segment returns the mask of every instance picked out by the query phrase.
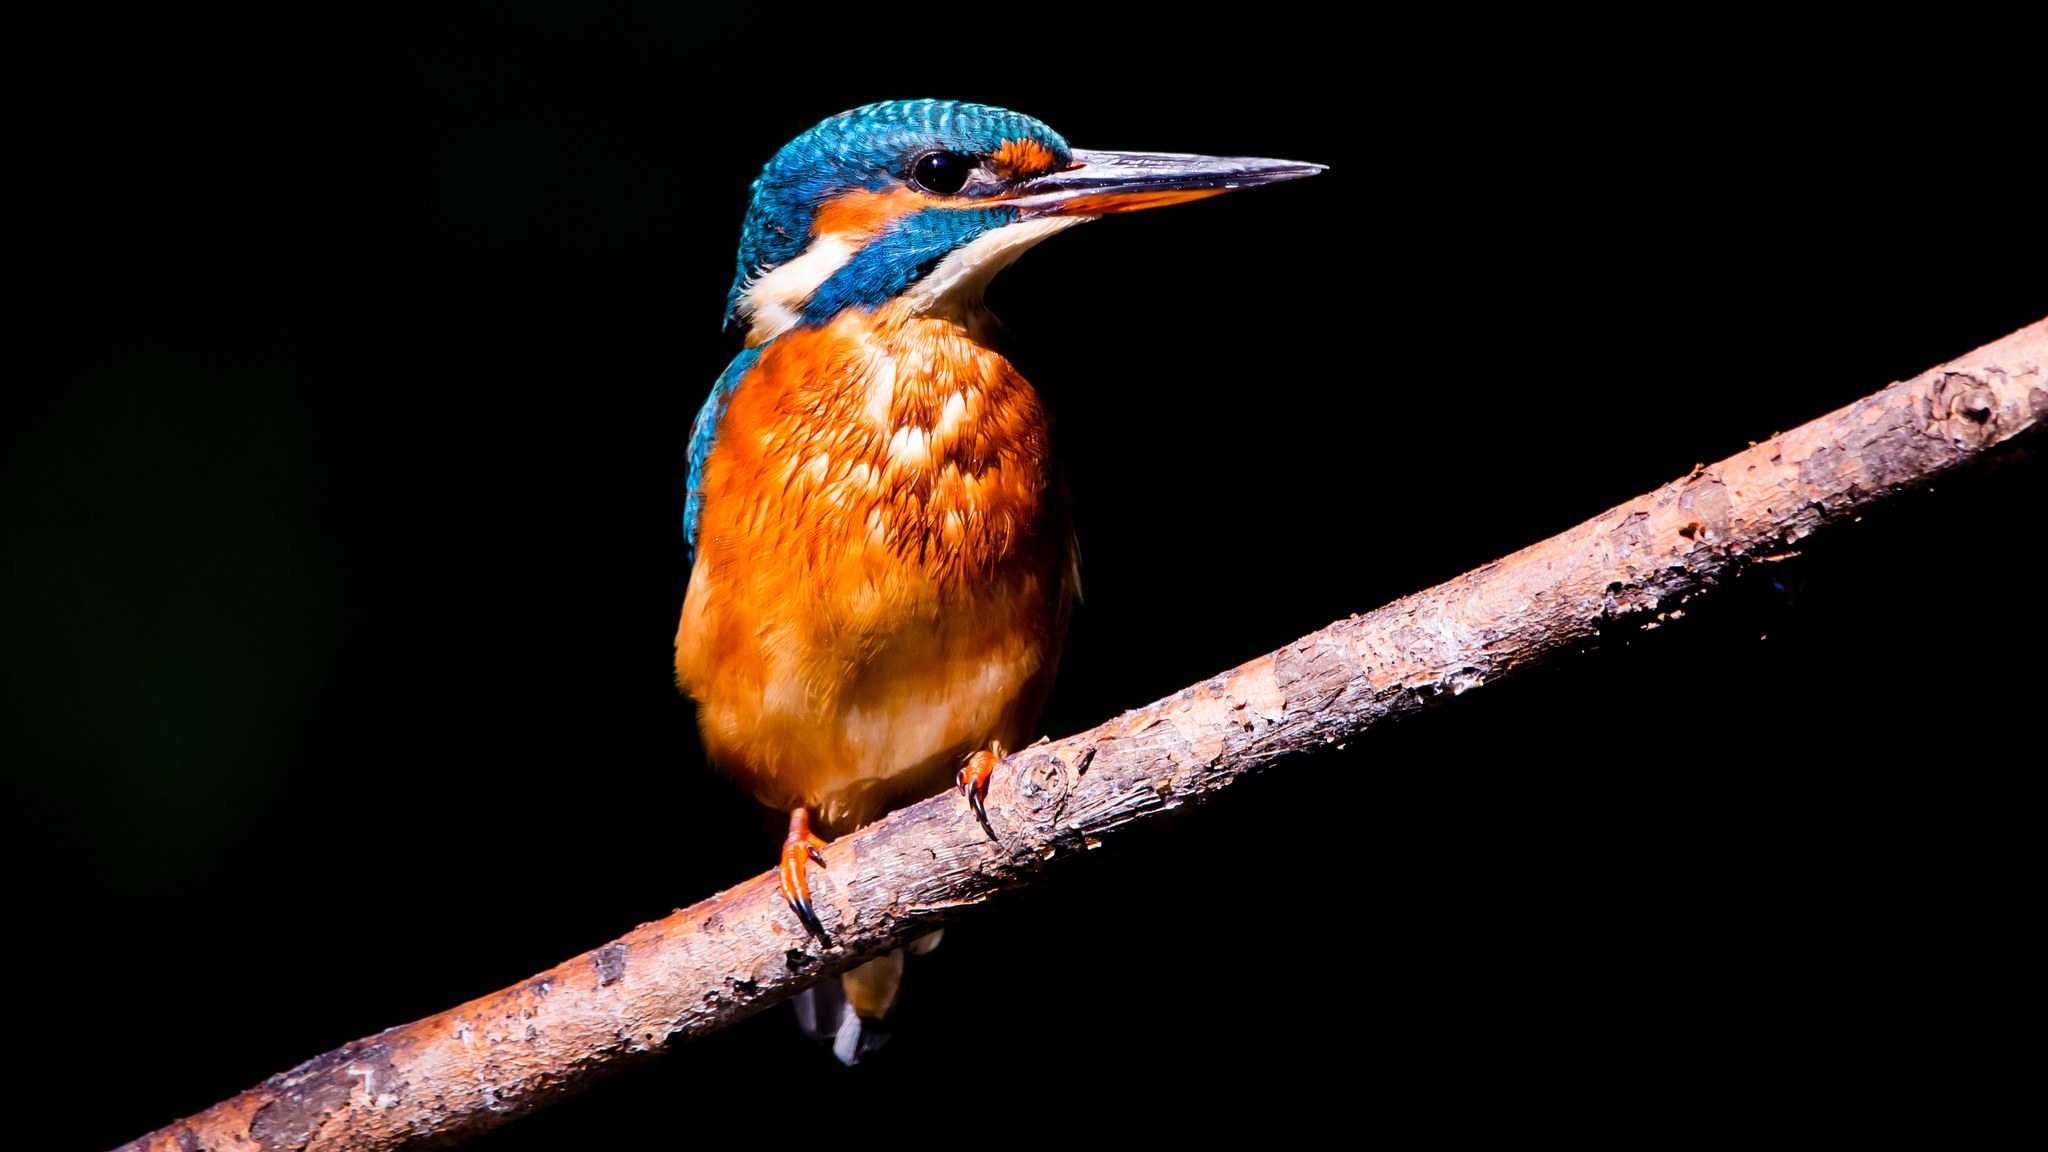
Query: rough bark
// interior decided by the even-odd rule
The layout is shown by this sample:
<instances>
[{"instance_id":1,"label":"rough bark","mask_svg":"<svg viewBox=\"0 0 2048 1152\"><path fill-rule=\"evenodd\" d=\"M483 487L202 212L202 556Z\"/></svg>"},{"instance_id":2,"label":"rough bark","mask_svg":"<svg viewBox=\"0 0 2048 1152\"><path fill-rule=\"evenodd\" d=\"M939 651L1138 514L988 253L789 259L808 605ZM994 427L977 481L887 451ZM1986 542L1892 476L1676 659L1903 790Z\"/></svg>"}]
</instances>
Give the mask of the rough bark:
<instances>
[{"instance_id":1,"label":"rough bark","mask_svg":"<svg viewBox=\"0 0 2048 1152\"><path fill-rule=\"evenodd\" d=\"M967 805L950 793L898 812L825 850L828 868L812 870L814 903L835 945L825 948L801 931L770 872L515 985L430 1017L348 1044L125 1146L137 1149L389 1149L453 1143L583 1087L605 1071L732 1023L1096 848L1127 827L1207 796L1291 752L1356 736L1370 726L1502 678L1619 628L1653 627L1748 566L1781 557L1811 533L1960 467L2026 450L2048 422L2048 319L1999 341L1690 474L1536 545L1365 615L1350 618L1092 730L1015 754L996 774L988 803L1001 842L990 842Z\"/></svg>"}]
</instances>

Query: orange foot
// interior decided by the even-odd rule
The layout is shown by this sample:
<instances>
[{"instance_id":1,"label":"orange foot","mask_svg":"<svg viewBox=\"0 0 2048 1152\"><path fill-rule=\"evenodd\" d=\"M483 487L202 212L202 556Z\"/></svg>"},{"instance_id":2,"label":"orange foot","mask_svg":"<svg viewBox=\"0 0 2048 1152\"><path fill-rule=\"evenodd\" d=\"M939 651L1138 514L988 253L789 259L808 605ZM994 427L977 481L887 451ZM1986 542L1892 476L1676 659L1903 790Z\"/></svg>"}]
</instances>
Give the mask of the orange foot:
<instances>
[{"instance_id":1,"label":"orange foot","mask_svg":"<svg viewBox=\"0 0 2048 1152\"><path fill-rule=\"evenodd\" d=\"M781 891L790 907L807 929L829 948L830 941L810 902L805 856L824 868L825 862L821 850L828 842L812 833L808 809L797 807L791 811L788 831L782 850L779 879Z\"/></svg>"},{"instance_id":2,"label":"orange foot","mask_svg":"<svg viewBox=\"0 0 2048 1152\"><path fill-rule=\"evenodd\" d=\"M992 773L1005 755L1000 742L992 741L989 748L972 753L957 774L957 783L970 802L981 825L991 840L1000 840L992 828L985 809L985 797Z\"/></svg>"}]
</instances>

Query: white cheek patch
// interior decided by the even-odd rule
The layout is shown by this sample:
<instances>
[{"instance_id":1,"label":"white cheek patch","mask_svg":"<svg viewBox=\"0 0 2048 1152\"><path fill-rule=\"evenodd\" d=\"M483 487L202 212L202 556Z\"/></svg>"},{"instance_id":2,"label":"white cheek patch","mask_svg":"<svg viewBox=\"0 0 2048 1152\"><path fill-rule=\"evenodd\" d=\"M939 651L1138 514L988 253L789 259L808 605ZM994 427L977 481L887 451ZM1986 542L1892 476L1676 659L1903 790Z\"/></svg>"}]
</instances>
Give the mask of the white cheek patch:
<instances>
[{"instance_id":1,"label":"white cheek patch","mask_svg":"<svg viewBox=\"0 0 2048 1152\"><path fill-rule=\"evenodd\" d=\"M1079 216L1049 216L1013 223L988 232L948 254L936 268L903 293L901 300L914 315L944 310L957 311L978 308L988 282L1028 248L1049 237L1093 217Z\"/></svg>"},{"instance_id":2,"label":"white cheek patch","mask_svg":"<svg viewBox=\"0 0 2048 1152\"><path fill-rule=\"evenodd\" d=\"M752 280L740 298L739 311L750 317L749 342L753 345L763 344L791 328L800 320L804 306L815 292L854 256L858 249L843 233L829 233L813 240L803 253Z\"/></svg>"}]
</instances>

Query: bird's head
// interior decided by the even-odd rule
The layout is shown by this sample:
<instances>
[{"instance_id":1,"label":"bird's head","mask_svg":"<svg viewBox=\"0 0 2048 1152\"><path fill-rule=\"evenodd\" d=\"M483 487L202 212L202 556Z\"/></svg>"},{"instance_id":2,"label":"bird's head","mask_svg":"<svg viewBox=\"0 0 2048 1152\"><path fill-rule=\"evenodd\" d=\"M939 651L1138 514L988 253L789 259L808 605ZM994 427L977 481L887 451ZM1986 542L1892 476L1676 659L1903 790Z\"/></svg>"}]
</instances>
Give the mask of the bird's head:
<instances>
[{"instance_id":1,"label":"bird's head","mask_svg":"<svg viewBox=\"0 0 2048 1152\"><path fill-rule=\"evenodd\" d=\"M872 308L900 297L922 311L978 306L987 281L1030 245L1073 224L1098 216L1164 205L1314 174L1323 166L1279 160L1078 150L1039 120L1000 108L952 101L918 100L874 103L828 118L780 149L757 178L744 226L725 324L746 326L748 345L759 345L794 326L824 322L849 307Z\"/></svg>"}]
</instances>

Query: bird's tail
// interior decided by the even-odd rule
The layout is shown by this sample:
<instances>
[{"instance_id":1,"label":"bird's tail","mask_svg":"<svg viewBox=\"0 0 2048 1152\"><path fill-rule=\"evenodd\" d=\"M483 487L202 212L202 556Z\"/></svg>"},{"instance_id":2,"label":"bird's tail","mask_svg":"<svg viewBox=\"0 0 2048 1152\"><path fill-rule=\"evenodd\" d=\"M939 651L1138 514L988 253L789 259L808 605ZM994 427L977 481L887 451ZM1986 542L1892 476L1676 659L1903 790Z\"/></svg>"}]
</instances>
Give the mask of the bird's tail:
<instances>
[{"instance_id":1,"label":"bird's tail","mask_svg":"<svg viewBox=\"0 0 2048 1152\"><path fill-rule=\"evenodd\" d=\"M896 950L842 974L839 980L822 982L798 993L794 999L799 1025L812 1039L829 1046L840 1062L850 1066L875 1053L892 1035L885 1021L900 992L907 953L923 954L936 947L941 933L934 932L913 942L907 949Z\"/></svg>"}]
</instances>

